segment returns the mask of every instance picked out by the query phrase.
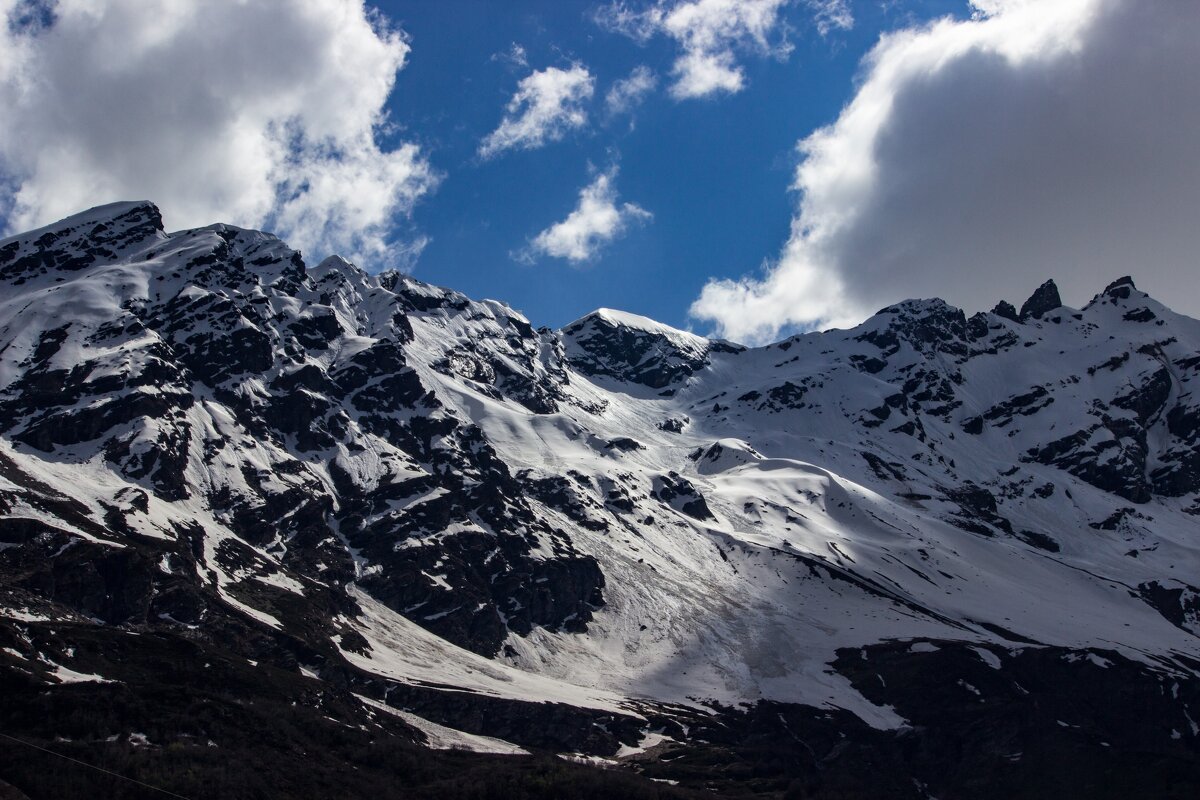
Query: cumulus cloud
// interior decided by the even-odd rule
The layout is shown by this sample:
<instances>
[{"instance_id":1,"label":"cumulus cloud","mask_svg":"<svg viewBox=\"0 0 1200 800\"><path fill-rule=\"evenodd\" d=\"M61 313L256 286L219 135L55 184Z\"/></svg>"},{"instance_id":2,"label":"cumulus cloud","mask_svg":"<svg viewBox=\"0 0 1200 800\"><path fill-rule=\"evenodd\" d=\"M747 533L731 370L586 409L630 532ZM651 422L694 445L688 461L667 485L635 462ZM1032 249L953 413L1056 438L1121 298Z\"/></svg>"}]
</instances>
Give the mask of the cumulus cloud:
<instances>
[{"instance_id":1,"label":"cumulus cloud","mask_svg":"<svg viewBox=\"0 0 1200 800\"><path fill-rule=\"evenodd\" d=\"M549 68L534 72L519 82L517 91L506 107L506 112L499 126L481 142L478 152L482 158L489 158L509 149L535 149L549 142L560 140L568 131L582 127L588 121L584 105L594 94L594 79L586 68L577 63L569 69Z\"/></svg>"},{"instance_id":2,"label":"cumulus cloud","mask_svg":"<svg viewBox=\"0 0 1200 800\"><path fill-rule=\"evenodd\" d=\"M1194 212L1200 207L1200 80L1200 4L1118 0L974 0L974 18L903 30L883 37L865 61L864 80L836 121L802 140L794 187L800 199L790 238L780 257L759 275L709 282L690 310L695 318L713 322L719 334L742 341L764 341L787 329L854 323L878 307L904 298L940 296L969 310L989 308L1001 298L1019 301L1047 277L1056 278L1067 302L1082 303L1112 278L1131 272L1143 287L1186 312L1200 312L1200 284L1195 280L1200 231Z\"/></svg>"},{"instance_id":3,"label":"cumulus cloud","mask_svg":"<svg viewBox=\"0 0 1200 800\"><path fill-rule=\"evenodd\" d=\"M646 96L657 87L657 78L649 68L643 65L639 65L631 72L629 76L614 83L605 96L605 106L610 115L627 113L642 103Z\"/></svg>"},{"instance_id":4,"label":"cumulus cloud","mask_svg":"<svg viewBox=\"0 0 1200 800\"><path fill-rule=\"evenodd\" d=\"M52 5L24 0L0 0L0 205L12 230L40 225L88 206L118 199L150 199L159 203L170 226L185 227L224 221L245 226L269 225L312 256L336 252L374 264L388 264L414 250L411 242L393 248L394 224L436 183L437 177L416 144L380 145L388 124L383 107L410 49L404 34L357 0L280 0L266 4L231 0L60 0Z\"/></svg>"},{"instance_id":5,"label":"cumulus cloud","mask_svg":"<svg viewBox=\"0 0 1200 800\"><path fill-rule=\"evenodd\" d=\"M736 93L742 89L745 81L743 69L737 62L737 54L744 50L783 58L792 50L786 40L774 35L781 26L780 10L790 0L661 0L639 11L620 0L598 10L596 20L604 28L644 41L656 35L664 35L676 41L680 51L672 67L673 82L669 91L676 100L702 97L721 92ZM830 0L819 0L824 5Z\"/></svg>"},{"instance_id":6,"label":"cumulus cloud","mask_svg":"<svg viewBox=\"0 0 1200 800\"><path fill-rule=\"evenodd\" d=\"M632 203L617 204L617 193L613 184L618 170L614 167L605 172L597 174L593 182L581 190L576 208L564 219L538 234L517 257L528 262L539 255L561 258L577 264L592 260L603 246L624 234L630 225L644 222L653 218L651 213Z\"/></svg>"}]
</instances>

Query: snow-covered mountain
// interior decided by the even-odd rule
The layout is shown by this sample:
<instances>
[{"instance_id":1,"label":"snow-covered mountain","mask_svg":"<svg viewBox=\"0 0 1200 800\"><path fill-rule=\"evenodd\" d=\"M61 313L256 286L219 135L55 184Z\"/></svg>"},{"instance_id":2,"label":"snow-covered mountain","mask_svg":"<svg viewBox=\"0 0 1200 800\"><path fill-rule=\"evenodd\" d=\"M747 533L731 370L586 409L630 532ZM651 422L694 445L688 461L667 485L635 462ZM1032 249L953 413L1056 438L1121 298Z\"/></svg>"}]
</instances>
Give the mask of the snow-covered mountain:
<instances>
[{"instance_id":1,"label":"snow-covered mountain","mask_svg":"<svg viewBox=\"0 0 1200 800\"><path fill-rule=\"evenodd\" d=\"M1200 397L1200 322L1174 313L1122 277L1079 310L1063 306L1051 281L1018 310L1008 302L971 317L937 299L890 305L855 329L806 334L756 349L708 339L605 308L556 331L535 327L515 310L391 273L372 275L335 256L313 266L272 235L222 225L168 234L150 203L107 205L0 243L0 668L28 713L63 692L108 698L158 684L198 685L196 661L213 661L252 698L265 685L322 719L430 745L509 753L540 749L623 763L648 776L716 790L905 796L1012 796L1072 769L1076 788L1100 793L1195 785L1200 778ZM75 736L134 742L127 718ZM162 724L156 747L215 735ZM753 764L754 783L724 771Z\"/></svg>"}]
</instances>

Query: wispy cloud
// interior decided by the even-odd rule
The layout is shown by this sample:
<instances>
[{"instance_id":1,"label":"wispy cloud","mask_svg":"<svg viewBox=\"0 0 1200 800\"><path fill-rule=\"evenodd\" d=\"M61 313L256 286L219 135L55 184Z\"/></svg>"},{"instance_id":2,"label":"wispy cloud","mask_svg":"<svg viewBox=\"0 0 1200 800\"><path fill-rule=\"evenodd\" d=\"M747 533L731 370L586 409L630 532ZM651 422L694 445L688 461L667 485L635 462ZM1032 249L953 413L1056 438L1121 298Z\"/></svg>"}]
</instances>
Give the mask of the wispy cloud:
<instances>
[{"instance_id":1,"label":"wispy cloud","mask_svg":"<svg viewBox=\"0 0 1200 800\"><path fill-rule=\"evenodd\" d=\"M594 79L588 70L580 64L575 64L568 69L550 68L534 72L519 82L517 91L506 107L506 112L498 127L481 142L477 153L485 159L511 149L534 149L561 138L570 130L579 128L586 124L587 114L584 105L594 94Z\"/></svg>"},{"instance_id":2,"label":"wispy cloud","mask_svg":"<svg viewBox=\"0 0 1200 800\"><path fill-rule=\"evenodd\" d=\"M835 30L850 30L854 24L854 18L848 0L805 0L805 4L812 10L814 24L822 37L826 36Z\"/></svg>"},{"instance_id":3,"label":"wispy cloud","mask_svg":"<svg viewBox=\"0 0 1200 800\"><path fill-rule=\"evenodd\" d=\"M784 58L792 48L780 33L782 28L781 9L791 0L661 0L638 11L622 0L617 1L597 11L596 20L603 28L644 41L656 35L664 35L676 41L680 51L671 70L674 80L670 88L671 95L678 100L703 97L717 93L736 93L743 88L745 81L743 69L737 62L738 53L744 51Z\"/></svg>"},{"instance_id":4,"label":"wispy cloud","mask_svg":"<svg viewBox=\"0 0 1200 800\"><path fill-rule=\"evenodd\" d=\"M631 225L643 223L653 218L651 213L632 203L619 204L614 184L618 168L612 167L608 171L597 174L592 182L581 190L576 208L563 220L551 226L532 239L527 248L516 254L518 260L530 262L538 255L564 259L576 264L592 260L605 245L623 235Z\"/></svg>"},{"instance_id":5,"label":"wispy cloud","mask_svg":"<svg viewBox=\"0 0 1200 800\"><path fill-rule=\"evenodd\" d=\"M518 68L528 68L527 50L519 43L513 42L508 49L492 54L491 61L498 62L502 62Z\"/></svg>"},{"instance_id":6,"label":"wispy cloud","mask_svg":"<svg viewBox=\"0 0 1200 800\"><path fill-rule=\"evenodd\" d=\"M657 78L648 67L641 65L634 68L628 77L616 81L610 88L605 97L605 105L609 115L628 113L642 103L646 96L653 92L657 85Z\"/></svg>"}]
</instances>

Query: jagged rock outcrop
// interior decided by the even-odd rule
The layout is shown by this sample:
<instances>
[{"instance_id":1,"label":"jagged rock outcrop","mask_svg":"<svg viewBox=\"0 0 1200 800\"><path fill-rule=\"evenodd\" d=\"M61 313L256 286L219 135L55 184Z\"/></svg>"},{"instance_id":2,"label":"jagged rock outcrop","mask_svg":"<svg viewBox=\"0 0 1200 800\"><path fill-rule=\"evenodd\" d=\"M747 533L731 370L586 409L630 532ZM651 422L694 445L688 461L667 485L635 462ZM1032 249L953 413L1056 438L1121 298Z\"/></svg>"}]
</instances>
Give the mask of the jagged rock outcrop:
<instances>
[{"instance_id":1,"label":"jagged rock outcrop","mask_svg":"<svg viewBox=\"0 0 1200 800\"><path fill-rule=\"evenodd\" d=\"M1019 316L1021 321L1031 319L1041 319L1046 313L1062 306L1061 299L1056 285L1053 280L1048 280L1039 287L1022 305Z\"/></svg>"},{"instance_id":2,"label":"jagged rock outcrop","mask_svg":"<svg viewBox=\"0 0 1200 800\"><path fill-rule=\"evenodd\" d=\"M653 389L663 389L692 375L709 364L710 353L737 353L741 348L727 343L714 341L668 327L639 316L602 308L566 326L562 330L571 367L588 377L605 377L644 385Z\"/></svg>"}]
</instances>

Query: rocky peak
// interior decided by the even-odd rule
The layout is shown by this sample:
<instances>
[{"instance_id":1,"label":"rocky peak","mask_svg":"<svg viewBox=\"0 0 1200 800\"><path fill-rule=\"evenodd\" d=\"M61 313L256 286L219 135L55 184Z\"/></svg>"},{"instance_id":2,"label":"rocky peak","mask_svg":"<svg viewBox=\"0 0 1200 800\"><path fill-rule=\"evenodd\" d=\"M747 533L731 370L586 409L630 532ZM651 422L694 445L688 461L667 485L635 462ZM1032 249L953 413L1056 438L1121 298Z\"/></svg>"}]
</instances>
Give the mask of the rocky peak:
<instances>
[{"instance_id":1,"label":"rocky peak","mask_svg":"<svg viewBox=\"0 0 1200 800\"><path fill-rule=\"evenodd\" d=\"M125 201L96 206L38 229L0 240L0 246L4 246L13 241L28 241L39 242L46 246L53 242L79 241L86 239L94 243L109 243L119 240L136 241L164 230L161 213L155 204L148 201Z\"/></svg>"},{"instance_id":2,"label":"rocky peak","mask_svg":"<svg viewBox=\"0 0 1200 800\"><path fill-rule=\"evenodd\" d=\"M898 340L906 340L916 350L923 353L944 352L959 355L966 354L965 340L969 334L967 320L963 311L939 299L908 300L880 310L874 319L867 322L864 326L873 326L873 330L857 337L859 341L870 341L885 351L885 357L898 351Z\"/></svg>"},{"instance_id":3,"label":"rocky peak","mask_svg":"<svg viewBox=\"0 0 1200 800\"><path fill-rule=\"evenodd\" d=\"M1020 322L1020 316L1017 310L1012 304L1002 299L993 309L991 313L1014 322Z\"/></svg>"},{"instance_id":4,"label":"rocky peak","mask_svg":"<svg viewBox=\"0 0 1200 800\"><path fill-rule=\"evenodd\" d=\"M1130 276L1124 276L1110 283L1096 299L1105 298L1110 302L1115 304L1119 301L1128 300L1136 293L1141 294Z\"/></svg>"},{"instance_id":5,"label":"rocky peak","mask_svg":"<svg viewBox=\"0 0 1200 800\"><path fill-rule=\"evenodd\" d=\"M660 389L695 373L709 364L709 354L714 351L735 352L743 349L724 342L718 342L670 327L641 316L607 309L600 309L564 327L562 332L571 366L589 376L603 376Z\"/></svg>"},{"instance_id":6,"label":"rocky peak","mask_svg":"<svg viewBox=\"0 0 1200 800\"><path fill-rule=\"evenodd\" d=\"M99 262L110 260L153 237L165 238L161 214L156 206L148 202L123 202L96 207L36 230L0 240L0 280L20 285L51 272L74 272Z\"/></svg>"},{"instance_id":7,"label":"rocky peak","mask_svg":"<svg viewBox=\"0 0 1200 800\"><path fill-rule=\"evenodd\" d=\"M1108 295L1122 297L1126 297L1131 290L1137 289L1131 276L1123 276L1109 284L1104 290L1103 294Z\"/></svg>"},{"instance_id":8,"label":"rocky peak","mask_svg":"<svg viewBox=\"0 0 1200 800\"><path fill-rule=\"evenodd\" d=\"M425 312L443 309L450 312L463 311L472 303L464 294L417 280L407 275L393 271L380 274L380 284L397 295L409 311Z\"/></svg>"},{"instance_id":9,"label":"rocky peak","mask_svg":"<svg viewBox=\"0 0 1200 800\"><path fill-rule=\"evenodd\" d=\"M308 268L306 273L313 279L319 281L328 279L337 280L354 280L363 274L361 270L351 262L341 256L333 255L326 258L314 267Z\"/></svg>"},{"instance_id":10,"label":"rocky peak","mask_svg":"<svg viewBox=\"0 0 1200 800\"><path fill-rule=\"evenodd\" d=\"M1119 312L1123 321L1128 322L1162 324L1162 315L1169 313L1169 309L1146 293L1138 289L1131 276L1123 276L1109 284L1085 306L1085 310L1107 307Z\"/></svg>"},{"instance_id":11,"label":"rocky peak","mask_svg":"<svg viewBox=\"0 0 1200 800\"><path fill-rule=\"evenodd\" d=\"M1020 320L1025 321L1029 319L1039 319L1049 311L1062 306L1062 302L1055 282L1051 279L1042 284L1023 304L1020 311Z\"/></svg>"}]
</instances>

